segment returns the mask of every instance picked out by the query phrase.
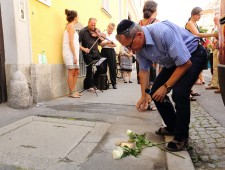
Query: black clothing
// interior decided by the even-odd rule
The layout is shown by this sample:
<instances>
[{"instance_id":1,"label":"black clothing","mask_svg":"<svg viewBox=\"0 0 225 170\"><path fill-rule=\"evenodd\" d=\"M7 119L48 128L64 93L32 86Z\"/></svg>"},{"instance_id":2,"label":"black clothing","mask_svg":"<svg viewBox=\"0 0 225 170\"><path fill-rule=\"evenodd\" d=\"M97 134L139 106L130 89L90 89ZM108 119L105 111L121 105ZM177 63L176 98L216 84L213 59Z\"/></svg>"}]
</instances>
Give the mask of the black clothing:
<instances>
[{"instance_id":1,"label":"black clothing","mask_svg":"<svg viewBox=\"0 0 225 170\"><path fill-rule=\"evenodd\" d=\"M89 27L85 27L79 31L79 42L81 42L81 45L86 48L89 48L90 49L94 43L95 43L98 38L99 37L93 37L88 28ZM99 56L100 54L99 50L98 49L98 44L102 42L101 41L100 38L97 43L94 46L89 53L90 54L94 56ZM86 54L83 50L82 53L84 55Z\"/></svg>"},{"instance_id":2,"label":"black clothing","mask_svg":"<svg viewBox=\"0 0 225 170\"><path fill-rule=\"evenodd\" d=\"M100 53L98 49L98 44L102 41L97 37L93 37L89 30L88 31L88 27L85 27L79 31L79 41L84 48L89 48L89 50L92 46L92 48L89 53L84 53L86 52L82 51L84 61L86 65L87 72L86 73L86 88L90 88L96 86L99 75L102 74L104 69L102 65L101 65L97 67L97 70L94 74L93 71L92 66L93 64L93 60L99 60L101 57ZM97 40L97 42L93 47L93 45ZM91 62L92 64L90 64Z\"/></svg>"},{"instance_id":3,"label":"black clothing","mask_svg":"<svg viewBox=\"0 0 225 170\"><path fill-rule=\"evenodd\" d=\"M107 72L107 63L109 67L109 69L111 83L113 86L116 85L116 67L117 69L116 62L116 54L114 48L102 48L101 52L101 56L106 58L105 68L105 72Z\"/></svg>"}]
</instances>

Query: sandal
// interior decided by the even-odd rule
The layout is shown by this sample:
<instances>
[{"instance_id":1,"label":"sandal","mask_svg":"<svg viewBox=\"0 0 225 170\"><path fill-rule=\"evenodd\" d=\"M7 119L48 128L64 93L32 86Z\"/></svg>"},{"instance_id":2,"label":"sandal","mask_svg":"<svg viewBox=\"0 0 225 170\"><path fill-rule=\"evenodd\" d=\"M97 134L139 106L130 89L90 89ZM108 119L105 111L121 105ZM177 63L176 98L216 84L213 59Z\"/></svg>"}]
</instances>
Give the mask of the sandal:
<instances>
[{"instance_id":1,"label":"sandal","mask_svg":"<svg viewBox=\"0 0 225 170\"><path fill-rule=\"evenodd\" d=\"M82 94L78 92L75 92L74 90L75 95L82 96Z\"/></svg>"},{"instance_id":2,"label":"sandal","mask_svg":"<svg viewBox=\"0 0 225 170\"><path fill-rule=\"evenodd\" d=\"M154 111L155 111L157 110L158 109L150 105L148 105L147 110Z\"/></svg>"},{"instance_id":3,"label":"sandal","mask_svg":"<svg viewBox=\"0 0 225 170\"><path fill-rule=\"evenodd\" d=\"M167 144L166 149L170 151L175 152L181 151L185 149L187 145L188 141L189 140L176 141L178 140L173 140L171 141Z\"/></svg>"},{"instance_id":4,"label":"sandal","mask_svg":"<svg viewBox=\"0 0 225 170\"><path fill-rule=\"evenodd\" d=\"M168 131L166 128L167 127L160 127L156 132L155 130L155 134L163 136L167 135L165 136L173 136L174 135L173 132Z\"/></svg>"},{"instance_id":5,"label":"sandal","mask_svg":"<svg viewBox=\"0 0 225 170\"><path fill-rule=\"evenodd\" d=\"M80 98L80 95L78 95L74 92L71 93L71 91L68 96L68 97L75 98Z\"/></svg>"}]
</instances>

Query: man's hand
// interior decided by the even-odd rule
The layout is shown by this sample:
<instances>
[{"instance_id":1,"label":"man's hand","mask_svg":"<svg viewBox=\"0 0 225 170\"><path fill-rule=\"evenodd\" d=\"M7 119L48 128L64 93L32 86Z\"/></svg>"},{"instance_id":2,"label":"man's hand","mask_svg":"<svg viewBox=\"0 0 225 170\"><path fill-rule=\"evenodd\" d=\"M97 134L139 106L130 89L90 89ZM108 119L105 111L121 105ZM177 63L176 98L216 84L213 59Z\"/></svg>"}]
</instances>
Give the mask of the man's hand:
<instances>
[{"instance_id":1,"label":"man's hand","mask_svg":"<svg viewBox=\"0 0 225 170\"><path fill-rule=\"evenodd\" d=\"M141 112L146 110L148 106L148 102L149 98L148 96L150 95L145 95L147 96L142 96L139 100L136 105L136 108Z\"/></svg>"},{"instance_id":2,"label":"man's hand","mask_svg":"<svg viewBox=\"0 0 225 170\"><path fill-rule=\"evenodd\" d=\"M158 88L156 92L152 95L152 99L154 99L156 101L164 102L163 101L167 93L167 90L165 86L160 86L162 87Z\"/></svg>"},{"instance_id":3,"label":"man's hand","mask_svg":"<svg viewBox=\"0 0 225 170\"><path fill-rule=\"evenodd\" d=\"M84 52L87 53L91 52L90 51L88 48L84 48Z\"/></svg>"}]
</instances>

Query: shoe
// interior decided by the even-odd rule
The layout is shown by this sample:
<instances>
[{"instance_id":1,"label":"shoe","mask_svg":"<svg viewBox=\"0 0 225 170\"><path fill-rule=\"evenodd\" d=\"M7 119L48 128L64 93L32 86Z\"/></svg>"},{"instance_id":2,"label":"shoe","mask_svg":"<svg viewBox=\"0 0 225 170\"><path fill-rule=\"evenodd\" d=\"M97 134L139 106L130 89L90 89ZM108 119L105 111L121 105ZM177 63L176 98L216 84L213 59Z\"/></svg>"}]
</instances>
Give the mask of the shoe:
<instances>
[{"instance_id":1,"label":"shoe","mask_svg":"<svg viewBox=\"0 0 225 170\"><path fill-rule=\"evenodd\" d=\"M191 96L200 96L202 95L196 92L191 92L191 94L190 92Z\"/></svg>"},{"instance_id":2,"label":"shoe","mask_svg":"<svg viewBox=\"0 0 225 170\"><path fill-rule=\"evenodd\" d=\"M148 105L147 110L154 111L155 111L157 110L158 109L150 105Z\"/></svg>"},{"instance_id":3,"label":"shoe","mask_svg":"<svg viewBox=\"0 0 225 170\"><path fill-rule=\"evenodd\" d=\"M216 89L218 89L218 87L208 86L204 88L207 90Z\"/></svg>"},{"instance_id":4,"label":"shoe","mask_svg":"<svg viewBox=\"0 0 225 170\"><path fill-rule=\"evenodd\" d=\"M190 95L190 101L196 101L196 98L195 97L191 97Z\"/></svg>"},{"instance_id":5,"label":"shoe","mask_svg":"<svg viewBox=\"0 0 225 170\"><path fill-rule=\"evenodd\" d=\"M83 95L79 92L76 92L74 91L75 94L81 96Z\"/></svg>"},{"instance_id":6,"label":"shoe","mask_svg":"<svg viewBox=\"0 0 225 170\"><path fill-rule=\"evenodd\" d=\"M215 90L214 93L220 93L222 92L218 89L219 90Z\"/></svg>"},{"instance_id":7,"label":"shoe","mask_svg":"<svg viewBox=\"0 0 225 170\"><path fill-rule=\"evenodd\" d=\"M95 91L96 90L92 87L88 89L88 92L90 92L94 93Z\"/></svg>"},{"instance_id":8,"label":"shoe","mask_svg":"<svg viewBox=\"0 0 225 170\"><path fill-rule=\"evenodd\" d=\"M80 95L79 95L74 92L71 93L71 91L68 96L68 97L75 98L80 98Z\"/></svg>"},{"instance_id":9,"label":"shoe","mask_svg":"<svg viewBox=\"0 0 225 170\"><path fill-rule=\"evenodd\" d=\"M188 141L187 139L179 141L177 140L173 140L168 143L166 147L166 149L172 152L176 152L184 150L186 148Z\"/></svg>"},{"instance_id":10,"label":"shoe","mask_svg":"<svg viewBox=\"0 0 225 170\"><path fill-rule=\"evenodd\" d=\"M173 132L168 131L166 128L167 127L160 127L156 132L155 130L155 134L163 136L173 136L174 135Z\"/></svg>"},{"instance_id":11,"label":"shoe","mask_svg":"<svg viewBox=\"0 0 225 170\"><path fill-rule=\"evenodd\" d=\"M91 87L95 90L98 90L96 86Z\"/></svg>"},{"instance_id":12,"label":"shoe","mask_svg":"<svg viewBox=\"0 0 225 170\"><path fill-rule=\"evenodd\" d=\"M127 83L127 81L124 81L124 83Z\"/></svg>"},{"instance_id":13,"label":"shoe","mask_svg":"<svg viewBox=\"0 0 225 170\"><path fill-rule=\"evenodd\" d=\"M117 86L115 85L113 85L113 89L117 89Z\"/></svg>"},{"instance_id":14,"label":"shoe","mask_svg":"<svg viewBox=\"0 0 225 170\"><path fill-rule=\"evenodd\" d=\"M129 83L134 83L131 81L129 81Z\"/></svg>"}]
</instances>

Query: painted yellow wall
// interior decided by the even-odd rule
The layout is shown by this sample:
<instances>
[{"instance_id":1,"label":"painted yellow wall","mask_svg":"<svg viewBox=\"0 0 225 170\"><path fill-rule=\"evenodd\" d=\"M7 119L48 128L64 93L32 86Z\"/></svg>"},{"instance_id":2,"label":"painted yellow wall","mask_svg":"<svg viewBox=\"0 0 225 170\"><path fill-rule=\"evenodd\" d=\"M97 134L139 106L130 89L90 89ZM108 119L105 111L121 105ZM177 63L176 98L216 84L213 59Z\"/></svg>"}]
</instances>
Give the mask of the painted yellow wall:
<instances>
[{"instance_id":1,"label":"painted yellow wall","mask_svg":"<svg viewBox=\"0 0 225 170\"><path fill-rule=\"evenodd\" d=\"M97 18L97 27L102 31L106 29L108 22L114 22L117 24L119 12L118 9L118 1L114 0L109 0L110 2L111 13L112 17L110 17L104 13L101 9L101 0L51 0L51 7L46 6L37 0L28 0L29 10L30 24L31 36L32 56L33 64L38 64L38 56L43 50L46 51L47 61L48 59L48 64L63 64L62 53L62 42L63 32L65 28L67 22L66 21L65 9L72 9L77 11L79 16L79 21L82 25L87 26L88 20L91 16Z\"/></svg>"}]
</instances>

